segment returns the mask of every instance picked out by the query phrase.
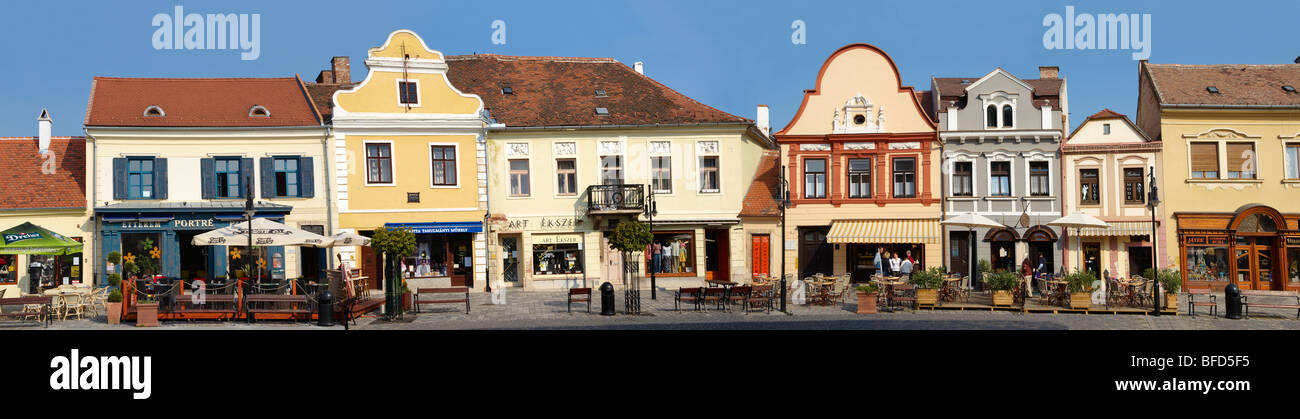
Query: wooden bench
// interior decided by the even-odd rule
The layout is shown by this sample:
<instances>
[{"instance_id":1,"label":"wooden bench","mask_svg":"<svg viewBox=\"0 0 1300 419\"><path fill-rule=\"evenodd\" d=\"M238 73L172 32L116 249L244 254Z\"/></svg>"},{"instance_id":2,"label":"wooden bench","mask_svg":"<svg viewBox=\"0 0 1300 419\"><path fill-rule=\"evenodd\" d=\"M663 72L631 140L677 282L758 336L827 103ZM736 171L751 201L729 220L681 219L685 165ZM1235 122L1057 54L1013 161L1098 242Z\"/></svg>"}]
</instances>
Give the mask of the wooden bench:
<instances>
[{"instance_id":1,"label":"wooden bench","mask_svg":"<svg viewBox=\"0 0 1300 419\"><path fill-rule=\"evenodd\" d=\"M193 294L180 295L174 299L170 312L185 318L190 318L186 315L194 314L199 315L210 315L219 319L228 315L231 320L237 316L239 307L237 295L231 294L224 294L204 293L202 303L195 303Z\"/></svg>"},{"instance_id":2,"label":"wooden bench","mask_svg":"<svg viewBox=\"0 0 1300 419\"><path fill-rule=\"evenodd\" d=\"M1297 319L1300 319L1300 293L1293 291L1253 290L1241 290L1241 297L1245 318L1249 318L1249 310L1250 306L1255 306L1261 308L1273 308L1292 309L1297 310ZM1272 303L1249 303L1248 297L1265 298L1282 298L1289 299L1294 298L1296 302L1294 304Z\"/></svg>"},{"instance_id":3,"label":"wooden bench","mask_svg":"<svg viewBox=\"0 0 1300 419\"><path fill-rule=\"evenodd\" d=\"M469 287L451 287L449 288L419 288L413 298L413 303L418 313L422 304L465 303L466 315L470 312ZM465 297L456 299L439 299L438 294L460 294ZM426 299L426 296L433 299Z\"/></svg>"},{"instance_id":4,"label":"wooden bench","mask_svg":"<svg viewBox=\"0 0 1300 419\"><path fill-rule=\"evenodd\" d=\"M309 306L309 298L305 295L256 294L248 294L244 299L247 306L246 312L249 323L254 322L256 314L287 314L291 318L301 314L306 320L310 321L312 311Z\"/></svg>"},{"instance_id":5,"label":"wooden bench","mask_svg":"<svg viewBox=\"0 0 1300 419\"><path fill-rule=\"evenodd\" d=\"M38 317L38 321L43 318L46 327L48 327L52 320L51 308L53 300L53 296L32 296L28 297L6 298L0 298L0 317L16 317L23 318L34 315ZM43 310L39 313L34 313L22 311L16 312L3 312L3 306L25 306L30 304L40 305Z\"/></svg>"},{"instance_id":6,"label":"wooden bench","mask_svg":"<svg viewBox=\"0 0 1300 419\"><path fill-rule=\"evenodd\" d=\"M1190 288L1187 290L1188 298L1188 306L1190 315L1195 316L1195 308L1199 306L1202 307L1210 307L1210 311L1215 318L1217 318L1217 296L1211 293L1210 288ZM1208 297L1208 301L1197 301L1198 296Z\"/></svg>"},{"instance_id":7,"label":"wooden bench","mask_svg":"<svg viewBox=\"0 0 1300 419\"><path fill-rule=\"evenodd\" d=\"M575 302L585 302L587 306L587 313L590 313L591 301L591 296L592 292L591 288L570 288L568 292L567 309L570 314L571 312L571 305Z\"/></svg>"}]
</instances>

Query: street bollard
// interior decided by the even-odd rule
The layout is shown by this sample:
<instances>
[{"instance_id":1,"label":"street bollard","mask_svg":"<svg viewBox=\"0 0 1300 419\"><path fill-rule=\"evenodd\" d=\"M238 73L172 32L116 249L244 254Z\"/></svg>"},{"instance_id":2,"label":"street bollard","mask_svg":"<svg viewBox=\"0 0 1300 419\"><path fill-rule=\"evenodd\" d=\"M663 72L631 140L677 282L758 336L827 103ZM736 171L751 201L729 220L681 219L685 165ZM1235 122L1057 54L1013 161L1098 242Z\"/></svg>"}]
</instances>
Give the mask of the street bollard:
<instances>
[{"instance_id":1,"label":"street bollard","mask_svg":"<svg viewBox=\"0 0 1300 419\"><path fill-rule=\"evenodd\" d=\"M615 315L615 303L614 288L610 282L605 282L600 286L601 298L601 315Z\"/></svg>"},{"instance_id":2,"label":"street bollard","mask_svg":"<svg viewBox=\"0 0 1300 419\"><path fill-rule=\"evenodd\" d=\"M325 290L319 295L318 304L318 326L327 327L333 326L333 317L332 294L329 290Z\"/></svg>"},{"instance_id":3,"label":"street bollard","mask_svg":"<svg viewBox=\"0 0 1300 419\"><path fill-rule=\"evenodd\" d=\"M1230 284L1225 287L1225 300L1226 310L1225 318L1232 319L1242 319L1242 306L1240 289L1234 284Z\"/></svg>"}]
</instances>

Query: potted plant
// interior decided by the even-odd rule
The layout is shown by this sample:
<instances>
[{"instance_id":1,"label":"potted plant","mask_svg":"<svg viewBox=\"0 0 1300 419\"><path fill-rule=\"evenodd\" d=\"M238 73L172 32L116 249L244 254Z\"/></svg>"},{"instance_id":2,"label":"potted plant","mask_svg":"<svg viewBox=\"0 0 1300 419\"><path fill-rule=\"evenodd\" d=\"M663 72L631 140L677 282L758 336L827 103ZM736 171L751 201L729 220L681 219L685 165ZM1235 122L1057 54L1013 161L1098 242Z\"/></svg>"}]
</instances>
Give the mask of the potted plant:
<instances>
[{"instance_id":1,"label":"potted plant","mask_svg":"<svg viewBox=\"0 0 1300 419\"><path fill-rule=\"evenodd\" d=\"M974 286L978 284L983 284L987 275L992 273L993 269L991 264L988 260L980 259L977 263L977 268L976 277L972 279L971 285Z\"/></svg>"},{"instance_id":2,"label":"potted plant","mask_svg":"<svg viewBox=\"0 0 1300 419\"><path fill-rule=\"evenodd\" d=\"M119 325L122 312L122 299L123 297L120 289L114 289L106 297L105 302L107 321L108 325Z\"/></svg>"},{"instance_id":3,"label":"potted plant","mask_svg":"<svg viewBox=\"0 0 1300 419\"><path fill-rule=\"evenodd\" d=\"M1066 275L1065 278L1070 292L1069 307L1073 309L1087 309L1091 304L1091 292L1094 282L1098 281L1098 274L1089 270L1081 271L1077 269L1075 271Z\"/></svg>"},{"instance_id":4,"label":"potted plant","mask_svg":"<svg viewBox=\"0 0 1300 419\"><path fill-rule=\"evenodd\" d=\"M136 303L137 314L136 327L155 327L159 326L158 319L158 301L151 295L146 295L139 298Z\"/></svg>"},{"instance_id":5,"label":"potted plant","mask_svg":"<svg viewBox=\"0 0 1300 419\"><path fill-rule=\"evenodd\" d=\"M988 274L986 278L986 285L992 292L994 306L1012 306L1014 302L1013 290L1020 284L1022 278L1015 274L1006 272Z\"/></svg>"},{"instance_id":6,"label":"potted plant","mask_svg":"<svg viewBox=\"0 0 1300 419\"><path fill-rule=\"evenodd\" d=\"M908 279L908 283L917 287L917 306L933 306L938 304L938 291L943 281L943 273L942 268L935 268L913 272Z\"/></svg>"},{"instance_id":7,"label":"potted plant","mask_svg":"<svg viewBox=\"0 0 1300 419\"><path fill-rule=\"evenodd\" d=\"M1166 309L1171 309L1176 311L1178 306L1178 294L1181 289L1182 281L1181 274L1176 270L1171 268L1161 269L1157 277L1159 282L1163 286L1166 297Z\"/></svg>"},{"instance_id":8,"label":"potted plant","mask_svg":"<svg viewBox=\"0 0 1300 419\"><path fill-rule=\"evenodd\" d=\"M412 295L406 280L402 278L401 283L402 307L403 311L410 311L412 302Z\"/></svg>"},{"instance_id":9,"label":"potted plant","mask_svg":"<svg viewBox=\"0 0 1300 419\"><path fill-rule=\"evenodd\" d=\"M869 283L856 286L858 302L857 314L877 314L877 297L879 290L879 286L873 283Z\"/></svg>"}]
</instances>

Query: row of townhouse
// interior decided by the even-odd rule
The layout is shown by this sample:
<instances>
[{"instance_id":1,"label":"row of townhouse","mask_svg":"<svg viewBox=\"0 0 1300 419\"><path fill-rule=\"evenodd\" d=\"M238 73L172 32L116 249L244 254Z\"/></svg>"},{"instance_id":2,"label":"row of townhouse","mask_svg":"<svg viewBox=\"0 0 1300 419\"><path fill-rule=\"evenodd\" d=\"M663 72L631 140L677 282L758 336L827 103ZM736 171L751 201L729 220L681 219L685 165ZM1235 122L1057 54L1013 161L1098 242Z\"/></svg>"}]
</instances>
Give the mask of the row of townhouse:
<instances>
[{"instance_id":1,"label":"row of townhouse","mask_svg":"<svg viewBox=\"0 0 1300 419\"><path fill-rule=\"evenodd\" d=\"M646 77L642 67L599 58L442 55L408 30L398 30L367 54L365 79L353 81L348 57L334 57L313 83L296 77L224 79L94 78L82 137L49 137L50 117L42 112L36 137L0 138L15 179L1 184L0 228L31 221L87 243L82 254L56 257L0 255L0 287L30 288L25 269L32 261L54 265L64 281L104 279L109 251L158 259L162 275L190 278L241 275L255 263L279 278L315 278L338 262L361 268L376 289L382 286L385 260L367 247L269 248L263 254L190 244L193 235L240 221L246 189L254 193L256 215L324 234L410 227L417 237L415 254L398 262L412 286L501 284L529 289L556 289L618 281L624 269L657 276L659 286L698 285L702 279L746 280L756 276L848 275L859 282L873 274L876 251L912 256L920 266L965 273L972 258L1014 271L1026 260L1055 272L1084 268L1122 278L1156 265L1179 268L1190 286L1300 289L1300 199L1300 122L1300 65L1140 65L1137 118L1102 109L1071 127L1066 82L1056 67L1040 67L1036 78L1021 78L999 67L980 77L932 77L929 91L905 86L898 68L884 50L854 43L837 50L824 62L789 125L772 133L765 105L752 120L711 108ZM653 219L654 244L628 261L608 247L608 233L621 222ZM1073 230L1047 225L1055 218L1078 211L1104 219L1111 227ZM969 212L1002 222L1001 229L945 227L940 220ZM1161 193L1154 215L1146 202L1152 176ZM57 170L42 170L47 156L57 156Z\"/></svg>"}]
</instances>

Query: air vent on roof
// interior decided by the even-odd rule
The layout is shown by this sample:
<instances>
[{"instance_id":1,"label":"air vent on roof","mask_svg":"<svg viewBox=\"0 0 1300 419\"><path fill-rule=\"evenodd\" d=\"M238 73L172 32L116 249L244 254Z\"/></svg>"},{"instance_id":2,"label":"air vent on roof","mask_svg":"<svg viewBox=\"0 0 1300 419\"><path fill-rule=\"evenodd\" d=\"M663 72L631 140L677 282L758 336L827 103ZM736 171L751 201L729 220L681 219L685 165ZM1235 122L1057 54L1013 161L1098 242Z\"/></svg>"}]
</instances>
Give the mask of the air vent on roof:
<instances>
[{"instance_id":1,"label":"air vent on roof","mask_svg":"<svg viewBox=\"0 0 1300 419\"><path fill-rule=\"evenodd\" d=\"M1281 88L1285 91L1289 93L1296 93L1297 91L1294 86L1289 85L1285 85Z\"/></svg>"},{"instance_id":2,"label":"air vent on roof","mask_svg":"<svg viewBox=\"0 0 1300 419\"><path fill-rule=\"evenodd\" d=\"M506 86L507 87L502 87L501 92L502 90L502 94L513 94L513 90L512 87Z\"/></svg>"},{"instance_id":3,"label":"air vent on roof","mask_svg":"<svg viewBox=\"0 0 1300 419\"><path fill-rule=\"evenodd\" d=\"M609 112L607 108L601 107L596 107L595 110L596 114L600 116L605 116L609 115Z\"/></svg>"},{"instance_id":4,"label":"air vent on roof","mask_svg":"<svg viewBox=\"0 0 1300 419\"><path fill-rule=\"evenodd\" d=\"M152 105L147 107L143 114L148 117L161 117L165 116L165 112L157 105Z\"/></svg>"},{"instance_id":5,"label":"air vent on roof","mask_svg":"<svg viewBox=\"0 0 1300 419\"><path fill-rule=\"evenodd\" d=\"M1206 89L1209 93L1214 94L1219 94L1220 92L1217 87L1213 86L1208 86Z\"/></svg>"},{"instance_id":6,"label":"air vent on roof","mask_svg":"<svg viewBox=\"0 0 1300 419\"><path fill-rule=\"evenodd\" d=\"M597 89L596 91L595 89L595 97L607 97L607 94L605 90L601 89Z\"/></svg>"},{"instance_id":7,"label":"air vent on roof","mask_svg":"<svg viewBox=\"0 0 1300 419\"><path fill-rule=\"evenodd\" d=\"M960 83L964 85L966 84L970 84L972 81L968 79L962 79Z\"/></svg>"},{"instance_id":8,"label":"air vent on roof","mask_svg":"<svg viewBox=\"0 0 1300 419\"><path fill-rule=\"evenodd\" d=\"M249 109L249 117L270 117L269 111L264 107L260 105L255 105Z\"/></svg>"}]
</instances>

